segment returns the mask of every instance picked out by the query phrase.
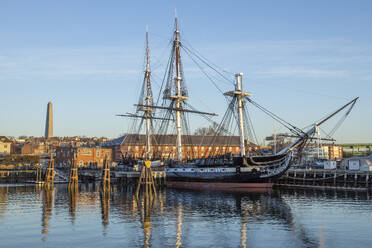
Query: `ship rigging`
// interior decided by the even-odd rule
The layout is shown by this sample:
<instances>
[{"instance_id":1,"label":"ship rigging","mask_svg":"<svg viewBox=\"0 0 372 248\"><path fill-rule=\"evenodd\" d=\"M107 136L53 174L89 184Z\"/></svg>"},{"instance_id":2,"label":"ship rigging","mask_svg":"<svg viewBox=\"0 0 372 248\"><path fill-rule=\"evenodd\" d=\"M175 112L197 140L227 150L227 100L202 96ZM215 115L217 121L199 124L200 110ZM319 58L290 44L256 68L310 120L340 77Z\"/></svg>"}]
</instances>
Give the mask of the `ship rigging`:
<instances>
[{"instance_id":1,"label":"ship rigging","mask_svg":"<svg viewBox=\"0 0 372 248\"><path fill-rule=\"evenodd\" d=\"M167 137L169 133L175 131L176 135L176 160L168 164L164 168L167 174L168 184L181 185L202 187L204 185L220 187L249 187L253 185L257 187L271 187L273 181L279 177L289 168L294 149L301 150L312 137L319 130L319 126L343 110L348 108L345 118L354 106L358 98L354 99L324 118L312 125L310 129L303 130L290 123L252 100L251 93L245 92L243 88L243 73L235 74L234 90L223 93L228 106L220 124L216 125L216 129L211 140L211 145L218 139L228 139L227 137L238 130L240 148L238 156L222 159L218 156L221 151L216 150L200 159L189 161L184 160L183 143L190 138L190 125L187 114L199 114L214 124L210 117L217 114L197 110L188 103L190 97L186 85L181 58L181 50L188 54L217 89L222 93L215 81L201 67L197 60L206 65L224 80L231 81L227 78L199 54L186 46L181 41L178 20L176 16L171 53L160 91L163 95L161 105L155 104L153 99L150 78L150 70L148 40L148 32L146 32L146 66L142 88L139 101L136 105L136 113L123 115L141 120L140 127L145 120L146 128L146 143L145 160L152 160L151 149L153 143L162 143L162 139ZM297 140L274 155L254 155L247 153L246 145L251 143L256 137L247 107L248 103L256 107L292 132ZM155 126L152 121L158 121ZM174 129L170 128L174 123ZM154 114L157 109L158 115ZM193 143L189 140L189 144Z\"/></svg>"}]
</instances>

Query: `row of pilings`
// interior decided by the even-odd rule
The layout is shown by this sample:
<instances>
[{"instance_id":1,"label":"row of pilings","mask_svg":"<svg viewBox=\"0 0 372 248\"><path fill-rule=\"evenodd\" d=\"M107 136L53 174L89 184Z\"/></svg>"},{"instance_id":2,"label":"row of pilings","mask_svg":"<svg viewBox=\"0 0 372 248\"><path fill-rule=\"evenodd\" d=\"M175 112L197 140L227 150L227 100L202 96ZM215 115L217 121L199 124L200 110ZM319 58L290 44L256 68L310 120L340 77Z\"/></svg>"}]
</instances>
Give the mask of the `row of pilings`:
<instances>
[{"instance_id":1,"label":"row of pilings","mask_svg":"<svg viewBox=\"0 0 372 248\"><path fill-rule=\"evenodd\" d=\"M344 170L332 170L314 169L310 170L300 169L289 169L276 183L277 187L336 188L345 189L367 190L372 190L372 172L368 172ZM120 186L136 186L140 177L140 172L114 170L107 166L102 169L85 169L79 168L75 165L64 171L60 168L58 171L69 175L67 183L77 183L75 182L89 183L101 181L104 184L114 184ZM38 184L49 183L54 183L55 179L55 172L53 163L50 163L44 173L40 168L36 169L18 170L0 170L0 183L34 183ZM161 187L166 186L166 175L164 171L152 171L153 180L156 187Z\"/></svg>"}]
</instances>

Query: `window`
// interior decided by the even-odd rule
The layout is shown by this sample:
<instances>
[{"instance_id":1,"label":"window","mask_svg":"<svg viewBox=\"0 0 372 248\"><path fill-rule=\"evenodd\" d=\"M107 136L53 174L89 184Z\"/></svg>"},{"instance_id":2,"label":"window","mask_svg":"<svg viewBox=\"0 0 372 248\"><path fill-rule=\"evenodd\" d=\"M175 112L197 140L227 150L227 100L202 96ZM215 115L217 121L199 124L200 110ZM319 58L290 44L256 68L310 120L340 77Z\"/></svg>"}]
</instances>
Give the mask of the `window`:
<instances>
[{"instance_id":1,"label":"window","mask_svg":"<svg viewBox=\"0 0 372 248\"><path fill-rule=\"evenodd\" d=\"M100 151L97 151L96 156L99 157L100 157Z\"/></svg>"},{"instance_id":2,"label":"window","mask_svg":"<svg viewBox=\"0 0 372 248\"><path fill-rule=\"evenodd\" d=\"M82 155L90 155L93 153L89 150L83 150L82 153Z\"/></svg>"}]
</instances>

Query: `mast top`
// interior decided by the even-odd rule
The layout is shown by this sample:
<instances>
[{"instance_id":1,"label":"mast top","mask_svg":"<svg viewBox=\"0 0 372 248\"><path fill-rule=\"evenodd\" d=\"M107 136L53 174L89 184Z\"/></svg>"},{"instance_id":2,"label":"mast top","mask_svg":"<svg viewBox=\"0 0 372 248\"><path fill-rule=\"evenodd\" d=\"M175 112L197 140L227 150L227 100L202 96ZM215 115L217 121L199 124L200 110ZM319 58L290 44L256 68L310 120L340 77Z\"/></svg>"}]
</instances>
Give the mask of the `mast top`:
<instances>
[{"instance_id":1,"label":"mast top","mask_svg":"<svg viewBox=\"0 0 372 248\"><path fill-rule=\"evenodd\" d=\"M237 77L235 91L233 91L225 92L224 95L233 97L236 96L240 95L243 96L250 96L251 94L251 93L243 91L242 81L243 73L240 72L240 73L235 74L236 79Z\"/></svg>"},{"instance_id":2,"label":"mast top","mask_svg":"<svg viewBox=\"0 0 372 248\"><path fill-rule=\"evenodd\" d=\"M150 63L149 52L148 37L148 25L146 25L146 72L150 72ZM146 76L148 76L147 74Z\"/></svg>"},{"instance_id":3,"label":"mast top","mask_svg":"<svg viewBox=\"0 0 372 248\"><path fill-rule=\"evenodd\" d=\"M177 9L175 9L175 33L179 33L178 26L178 20L177 13Z\"/></svg>"}]
</instances>

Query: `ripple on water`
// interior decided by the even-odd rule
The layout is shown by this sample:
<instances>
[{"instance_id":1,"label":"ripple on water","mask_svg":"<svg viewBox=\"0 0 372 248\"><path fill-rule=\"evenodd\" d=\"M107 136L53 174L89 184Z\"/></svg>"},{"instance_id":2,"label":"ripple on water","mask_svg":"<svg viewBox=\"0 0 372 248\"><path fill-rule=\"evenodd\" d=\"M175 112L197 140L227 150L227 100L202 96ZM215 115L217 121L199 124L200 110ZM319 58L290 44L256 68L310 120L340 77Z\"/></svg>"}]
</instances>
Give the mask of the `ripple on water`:
<instances>
[{"instance_id":1,"label":"ripple on water","mask_svg":"<svg viewBox=\"0 0 372 248\"><path fill-rule=\"evenodd\" d=\"M269 194L255 193L238 194L214 192L200 192L180 190L161 190L151 208L146 208L133 198L131 189L121 189L114 192L107 198L103 198L96 187L80 187L78 194L71 194L64 185L57 185L53 192L37 191L33 186L9 187L0 187L0 232L3 238L1 244L5 247L38 247L42 246L59 247L66 247L67 242L77 247L142 247L148 242L154 247L173 247L177 245L184 247L205 247L213 244L219 247L239 247L243 243L248 247L350 247L356 244L360 247L368 247L372 241L370 233L372 220L372 203L368 195L361 193L316 191L310 190L279 190Z\"/></svg>"}]
</instances>

